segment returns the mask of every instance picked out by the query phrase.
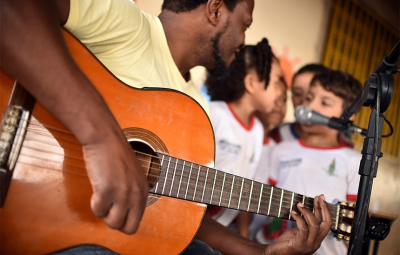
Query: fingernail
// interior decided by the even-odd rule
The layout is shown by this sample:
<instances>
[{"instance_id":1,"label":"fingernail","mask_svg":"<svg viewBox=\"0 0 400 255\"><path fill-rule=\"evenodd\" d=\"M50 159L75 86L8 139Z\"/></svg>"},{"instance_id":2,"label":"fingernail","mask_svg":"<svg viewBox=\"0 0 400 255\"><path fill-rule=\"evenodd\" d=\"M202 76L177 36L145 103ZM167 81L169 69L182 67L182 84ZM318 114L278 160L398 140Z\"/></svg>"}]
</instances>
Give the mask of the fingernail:
<instances>
[{"instance_id":1,"label":"fingernail","mask_svg":"<svg viewBox=\"0 0 400 255\"><path fill-rule=\"evenodd\" d=\"M323 194L321 195L323 200L325 201L325 196Z\"/></svg>"},{"instance_id":2,"label":"fingernail","mask_svg":"<svg viewBox=\"0 0 400 255\"><path fill-rule=\"evenodd\" d=\"M293 214L297 215L297 212L293 210L292 213Z\"/></svg>"},{"instance_id":3,"label":"fingernail","mask_svg":"<svg viewBox=\"0 0 400 255\"><path fill-rule=\"evenodd\" d=\"M300 203L297 204L301 207L304 207L304 204Z\"/></svg>"}]
</instances>

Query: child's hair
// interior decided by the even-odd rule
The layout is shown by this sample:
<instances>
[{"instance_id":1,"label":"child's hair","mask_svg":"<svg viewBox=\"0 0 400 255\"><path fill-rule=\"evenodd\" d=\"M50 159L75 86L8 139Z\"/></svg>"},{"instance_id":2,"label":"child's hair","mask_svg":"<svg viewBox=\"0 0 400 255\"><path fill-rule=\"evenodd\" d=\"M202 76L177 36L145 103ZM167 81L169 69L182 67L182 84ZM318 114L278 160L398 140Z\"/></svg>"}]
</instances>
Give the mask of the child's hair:
<instances>
[{"instance_id":1,"label":"child's hair","mask_svg":"<svg viewBox=\"0 0 400 255\"><path fill-rule=\"evenodd\" d=\"M343 99L343 110L350 106L357 97L362 90L362 86L360 82L350 74L337 70L329 70L316 74L313 78L311 82L311 86L315 86L316 82L317 82L327 91L331 92L337 96Z\"/></svg>"},{"instance_id":2,"label":"child's hair","mask_svg":"<svg viewBox=\"0 0 400 255\"><path fill-rule=\"evenodd\" d=\"M308 64L300 68L294 75L292 81L292 85L293 83L293 82L296 78L299 75L303 73L307 73L309 72L314 74L314 75L324 71L328 70L328 68L321 64L318 64L314 63L312 64Z\"/></svg>"},{"instance_id":3,"label":"child's hair","mask_svg":"<svg viewBox=\"0 0 400 255\"><path fill-rule=\"evenodd\" d=\"M256 45L246 45L241 51L237 53L235 59L227 70L227 74L222 77L218 77L217 75L213 75L212 71L209 71L207 79L205 83L209 95L212 101L220 100L221 101L232 102L242 97L245 92L244 80L249 70L254 70L258 77L259 81L265 81L265 88L268 85L271 68L273 54L266 38L264 38Z\"/></svg>"}]
</instances>

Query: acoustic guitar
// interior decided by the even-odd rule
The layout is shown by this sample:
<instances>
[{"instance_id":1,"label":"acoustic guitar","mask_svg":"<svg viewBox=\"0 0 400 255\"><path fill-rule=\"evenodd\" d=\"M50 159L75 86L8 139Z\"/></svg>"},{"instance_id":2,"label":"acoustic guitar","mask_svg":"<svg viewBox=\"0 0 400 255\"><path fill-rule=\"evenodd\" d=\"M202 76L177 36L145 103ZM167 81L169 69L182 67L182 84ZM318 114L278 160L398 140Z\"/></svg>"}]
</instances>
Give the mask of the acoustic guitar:
<instances>
[{"instance_id":1,"label":"acoustic guitar","mask_svg":"<svg viewBox=\"0 0 400 255\"><path fill-rule=\"evenodd\" d=\"M135 89L118 80L77 40L67 32L63 31L66 42L74 59L105 99L141 163L151 188L144 215L137 233L133 235L126 235L110 228L100 219L94 216L90 208L91 188L85 168L81 145L70 131L53 116L12 78L2 71L0 75L0 112L3 116L1 129L0 152L1 203L0 216L0 254L46 254L84 244L95 244L122 254L178 254L186 248L195 235L202 220L207 204L289 219L291 210L297 210L295 205L300 202L313 211L313 199L305 196L213 169L215 148L212 126L206 114L197 102L183 93L167 89ZM346 203L329 204L333 222L332 230L338 238L349 239L354 206Z\"/></svg>"}]
</instances>

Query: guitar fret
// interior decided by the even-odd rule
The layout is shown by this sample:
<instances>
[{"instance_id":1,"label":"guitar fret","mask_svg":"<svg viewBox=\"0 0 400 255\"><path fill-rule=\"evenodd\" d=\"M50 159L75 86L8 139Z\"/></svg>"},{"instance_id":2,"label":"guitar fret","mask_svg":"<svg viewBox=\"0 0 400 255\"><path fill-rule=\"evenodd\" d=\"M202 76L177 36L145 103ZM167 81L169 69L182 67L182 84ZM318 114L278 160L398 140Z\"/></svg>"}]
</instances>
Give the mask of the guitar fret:
<instances>
[{"instance_id":1,"label":"guitar fret","mask_svg":"<svg viewBox=\"0 0 400 255\"><path fill-rule=\"evenodd\" d=\"M233 176L231 188L230 197L229 195L228 209L230 206L231 200L233 188L235 178L234 174Z\"/></svg>"},{"instance_id":2,"label":"guitar fret","mask_svg":"<svg viewBox=\"0 0 400 255\"><path fill-rule=\"evenodd\" d=\"M215 169L189 162L166 155L160 154L160 173L158 179L150 193L171 196L184 199L207 203L243 211L266 215L284 219L292 220L292 210L298 212L296 205L300 202L314 214L316 208L311 204L314 199L289 191L281 189L277 189L272 186L260 183L224 172L223 177L219 176L219 171ZM341 223L340 214L340 205L328 205L332 215L332 230L338 230ZM194 173L194 167L197 167L197 175L194 179L191 174ZM274 191L279 193L274 197ZM205 172L201 167L207 168ZM218 185L222 183L222 188ZM305 217L302 213L300 217ZM259 197L256 196L259 191ZM276 200L277 195L280 198Z\"/></svg>"},{"instance_id":3,"label":"guitar fret","mask_svg":"<svg viewBox=\"0 0 400 255\"><path fill-rule=\"evenodd\" d=\"M264 189L264 184L262 184L260 190L259 202L258 203L257 213L259 213L260 206L262 197L263 187Z\"/></svg>"},{"instance_id":4,"label":"guitar fret","mask_svg":"<svg viewBox=\"0 0 400 255\"><path fill-rule=\"evenodd\" d=\"M271 202L272 202L273 191L274 187L272 185L271 187L271 191L269 203L267 216L268 215L270 215Z\"/></svg>"},{"instance_id":5,"label":"guitar fret","mask_svg":"<svg viewBox=\"0 0 400 255\"><path fill-rule=\"evenodd\" d=\"M172 188L173 188L174 180L176 174L176 170L178 162L178 159L176 159L174 170L173 175L171 186L169 194L169 196L171 196Z\"/></svg>"},{"instance_id":6,"label":"guitar fret","mask_svg":"<svg viewBox=\"0 0 400 255\"><path fill-rule=\"evenodd\" d=\"M219 205L220 207L221 203L223 193L225 180L226 176L226 172L224 172L224 176L223 180L221 193L220 198Z\"/></svg>"},{"instance_id":7,"label":"guitar fret","mask_svg":"<svg viewBox=\"0 0 400 255\"><path fill-rule=\"evenodd\" d=\"M177 193L177 197L179 197L180 187L181 187L182 179L184 173L185 161L183 161L181 173L179 184Z\"/></svg>"},{"instance_id":8,"label":"guitar fret","mask_svg":"<svg viewBox=\"0 0 400 255\"><path fill-rule=\"evenodd\" d=\"M340 211L340 206L341 205L337 204L337 213L335 221L335 230L339 229L338 228L339 219Z\"/></svg>"},{"instance_id":9,"label":"guitar fret","mask_svg":"<svg viewBox=\"0 0 400 255\"><path fill-rule=\"evenodd\" d=\"M164 181L163 189L162 190L162 194L164 194L165 186L166 186L166 182L168 178L168 173L169 167L171 160L171 156L168 161L167 169Z\"/></svg>"},{"instance_id":10,"label":"guitar fret","mask_svg":"<svg viewBox=\"0 0 400 255\"><path fill-rule=\"evenodd\" d=\"M223 177L218 176L220 171L175 158L160 153L160 173L157 181L151 192L157 194L171 196L175 193L177 198L183 198L182 192L185 192L184 199L207 203L243 211L252 212L289 220L293 219L291 212L296 209L296 204L300 202L314 214L316 208L312 205L305 206L305 203L311 204L314 200L303 195L281 189L276 190L273 186L268 185L266 190L264 184L224 172ZM340 205L332 205L329 209L333 215L331 228L336 230L339 229L340 219ZM280 199L274 199L274 191L280 191ZM192 172L194 175L194 167L198 167L196 178L192 178ZM253 192L260 194L257 203L257 195L253 195ZM185 188L185 182L187 177L186 190L180 190ZM222 188L216 184L222 182ZM190 168L187 172L188 163L190 163ZM218 204L216 200L220 195ZM206 171L200 168L205 167ZM218 197L215 200L214 194ZM241 184L239 189L239 180ZM270 193L268 200L268 191ZM303 213L300 217L304 217ZM162 180L163 176L166 179Z\"/></svg>"},{"instance_id":11,"label":"guitar fret","mask_svg":"<svg viewBox=\"0 0 400 255\"><path fill-rule=\"evenodd\" d=\"M282 203L284 192L283 188L282 190L280 202L278 214L278 219L280 216Z\"/></svg>"},{"instance_id":12,"label":"guitar fret","mask_svg":"<svg viewBox=\"0 0 400 255\"><path fill-rule=\"evenodd\" d=\"M187 186L185 194L185 200L187 198L187 194L189 189L189 186L191 175L193 164L194 163L191 163L190 170L188 178Z\"/></svg>"},{"instance_id":13,"label":"guitar fret","mask_svg":"<svg viewBox=\"0 0 400 255\"><path fill-rule=\"evenodd\" d=\"M195 187L194 194L193 195L193 199L191 200L195 200L195 197L197 188L198 182L200 172L200 168L201 168L199 165L197 176Z\"/></svg>"},{"instance_id":14,"label":"guitar fret","mask_svg":"<svg viewBox=\"0 0 400 255\"><path fill-rule=\"evenodd\" d=\"M241 187L239 198L238 205L237 209L239 210L241 200L243 189L244 178L242 178L242 182Z\"/></svg>"},{"instance_id":15,"label":"guitar fret","mask_svg":"<svg viewBox=\"0 0 400 255\"><path fill-rule=\"evenodd\" d=\"M249 199L247 211L249 211L250 207L252 194L254 181L251 181L251 186Z\"/></svg>"},{"instance_id":16,"label":"guitar fret","mask_svg":"<svg viewBox=\"0 0 400 255\"><path fill-rule=\"evenodd\" d=\"M293 205L294 193L293 191L292 193L291 203L290 207L289 216L289 221L291 218L291 213Z\"/></svg>"},{"instance_id":17,"label":"guitar fret","mask_svg":"<svg viewBox=\"0 0 400 255\"><path fill-rule=\"evenodd\" d=\"M211 205L212 203L213 195L215 187L215 183L217 178L218 171L217 170L213 170L215 171L214 178L213 186L211 194L210 203Z\"/></svg>"},{"instance_id":18,"label":"guitar fret","mask_svg":"<svg viewBox=\"0 0 400 255\"><path fill-rule=\"evenodd\" d=\"M162 167L165 155L163 153L162 157L161 162L160 166L161 164L161 169L160 169L161 171ZM157 194L158 185L159 181L156 182L155 193Z\"/></svg>"},{"instance_id":19,"label":"guitar fret","mask_svg":"<svg viewBox=\"0 0 400 255\"><path fill-rule=\"evenodd\" d=\"M209 168L207 168L206 176L204 184L203 192L202 195L201 202L203 202L204 194L204 193L206 189L206 185L208 176Z\"/></svg>"}]
</instances>

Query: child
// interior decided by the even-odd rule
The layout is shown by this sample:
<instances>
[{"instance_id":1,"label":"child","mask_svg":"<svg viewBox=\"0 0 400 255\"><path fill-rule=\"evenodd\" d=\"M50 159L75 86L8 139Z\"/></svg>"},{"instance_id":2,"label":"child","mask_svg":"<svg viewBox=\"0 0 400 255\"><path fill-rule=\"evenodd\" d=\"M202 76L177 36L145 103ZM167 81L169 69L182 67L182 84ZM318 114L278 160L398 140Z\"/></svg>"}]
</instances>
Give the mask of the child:
<instances>
[{"instance_id":1,"label":"child","mask_svg":"<svg viewBox=\"0 0 400 255\"><path fill-rule=\"evenodd\" d=\"M273 57L273 63L271 73L271 79L270 83L275 82L278 87L279 91L279 95L274 105L272 112L268 113L256 112L255 116L261 121L264 127L264 138L267 139L271 130L281 125L286 114L287 90L287 84L283 78L281 69L278 58ZM278 73L274 75L273 72L274 67L275 65ZM272 80L275 75L275 81Z\"/></svg>"},{"instance_id":2,"label":"child","mask_svg":"<svg viewBox=\"0 0 400 255\"><path fill-rule=\"evenodd\" d=\"M261 158L259 164L257 168L257 172L254 180L259 182L266 183L268 179L269 162L270 152L276 143L269 137L269 132L273 127L277 127L282 123L286 113L287 87L287 85L284 80L282 70L280 66L279 60L274 56L273 57L270 79L270 84L273 84L278 87L279 91L278 97L275 101L274 107L272 111L268 113L262 112L256 112L256 116L261 122L264 128L263 145L263 149Z\"/></svg>"},{"instance_id":3,"label":"child","mask_svg":"<svg viewBox=\"0 0 400 255\"><path fill-rule=\"evenodd\" d=\"M258 119L253 116L256 111L265 112L271 112L278 93L278 86L274 84L267 86L269 82L270 77L272 54L268 41L264 38L261 42L256 45L249 45L244 47L238 54L228 70L228 75L222 78L219 78L210 72L206 82L207 89L212 101L210 104L210 115L214 130L216 146L216 153L215 168L232 174L248 178L253 180L261 154L263 137L264 133L262 125ZM214 206L210 206L206 213L225 226L228 226L237 215L239 211L226 209Z\"/></svg>"},{"instance_id":4,"label":"child","mask_svg":"<svg viewBox=\"0 0 400 255\"><path fill-rule=\"evenodd\" d=\"M308 133L305 137L295 141L282 142L275 147L271 156L271 177L270 182L280 188L285 189L311 197L321 193L325 193L326 201L332 202L336 199L340 201L350 200L355 202L359 180L358 171L361 154L339 143L337 130L331 129L326 126L301 124L301 128ZM329 117L340 117L346 107L350 105L361 91L361 84L350 75L339 71L327 70L316 75L312 80L305 104L313 110ZM329 235L322 243L321 248L314 254L346 254L346 246Z\"/></svg>"},{"instance_id":5,"label":"child","mask_svg":"<svg viewBox=\"0 0 400 255\"><path fill-rule=\"evenodd\" d=\"M275 101L273 110L270 112L256 112L256 116L261 122L264 129L263 144L261 156L254 178L255 181L266 183L268 179L270 156L271 151L275 144L273 140L269 139L268 133L272 126L279 126L282 122L286 112L287 85L284 80L279 60L273 55L269 86L277 86L279 94ZM265 218L265 216L259 215L254 215L244 212L240 212L237 221L237 231L243 236L252 239L254 231L251 231L255 228L249 228L249 223L258 222L257 217Z\"/></svg>"},{"instance_id":6,"label":"child","mask_svg":"<svg viewBox=\"0 0 400 255\"><path fill-rule=\"evenodd\" d=\"M327 71L326 67L320 64L307 64L298 70L295 74L292 81L292 85L291 89L293 106L295 107L304 103L312 78L317 74L323 71ZM303 131L298 123L289 123L281 125L279 128L273 129L270 133L270 135L274 141L278 143L284 141L296 140L305 135L305 132Z\"/></svg>"}]
</instances>

